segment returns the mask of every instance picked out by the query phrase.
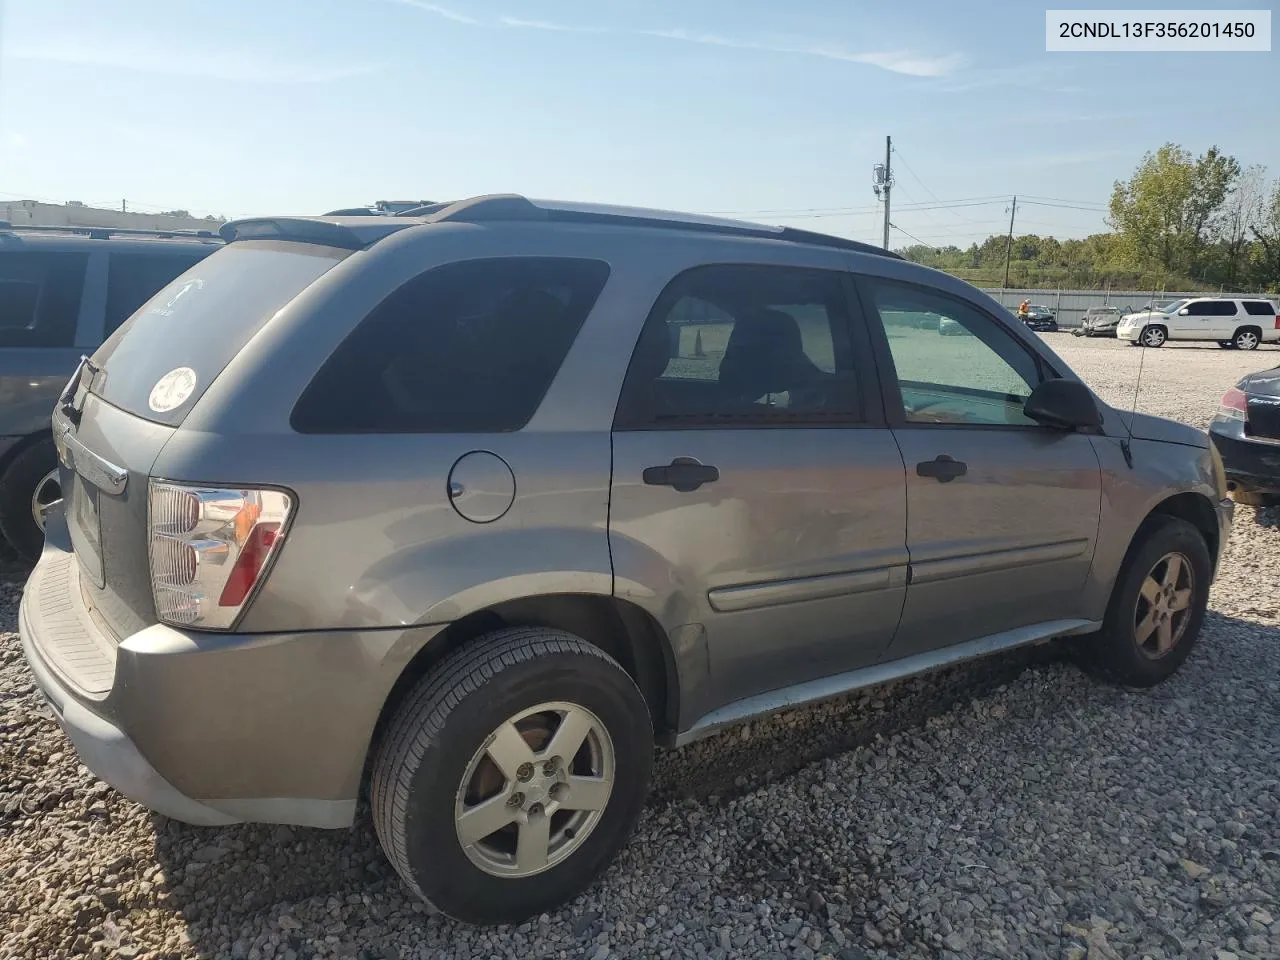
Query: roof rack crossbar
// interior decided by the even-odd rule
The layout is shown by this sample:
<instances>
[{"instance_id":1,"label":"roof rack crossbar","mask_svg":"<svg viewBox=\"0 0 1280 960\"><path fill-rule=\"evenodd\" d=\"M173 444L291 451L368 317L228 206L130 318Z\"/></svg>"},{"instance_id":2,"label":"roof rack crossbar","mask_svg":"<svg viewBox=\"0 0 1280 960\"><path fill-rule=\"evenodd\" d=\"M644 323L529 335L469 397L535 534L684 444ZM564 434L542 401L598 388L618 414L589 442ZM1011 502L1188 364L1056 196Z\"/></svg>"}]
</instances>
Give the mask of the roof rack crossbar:
<instances>
[{"instance_id":1,"label":"roof rack crossbar","mask_svg":"<svg viewBox=\"0 0 1280 960\"><path fill-rule=\"evenodd\" d=\"M627 225L731 236L770 239L828 247L904 260L900 254L866 243L845 238L789 227L773 228L759 227L746 223L740 225L664 218L657 216L640 216L604 211L590 211L538 206L523 196L515 194L498 194L477 197L451 203L435 204L402 212L398 216L419 217L430 223L452 222L515 221L547 221Z\"/></svg>"},{"instance_id":2,"label":"roof rack crossbar","mask_svg":"<svg viewBox=\"0 0 1280 960\"><path fill-rule=\"evenodd\" d=\"M160 238L190 238L206 240L217 240L218 236L210 230L178 229L169 230L161 229L123 228L101 226L12 224L7 222L0 229L17 232L67 233L85 236L95 239L105 239L112 236L130 236Z\"/></svg>"}]
</instances>

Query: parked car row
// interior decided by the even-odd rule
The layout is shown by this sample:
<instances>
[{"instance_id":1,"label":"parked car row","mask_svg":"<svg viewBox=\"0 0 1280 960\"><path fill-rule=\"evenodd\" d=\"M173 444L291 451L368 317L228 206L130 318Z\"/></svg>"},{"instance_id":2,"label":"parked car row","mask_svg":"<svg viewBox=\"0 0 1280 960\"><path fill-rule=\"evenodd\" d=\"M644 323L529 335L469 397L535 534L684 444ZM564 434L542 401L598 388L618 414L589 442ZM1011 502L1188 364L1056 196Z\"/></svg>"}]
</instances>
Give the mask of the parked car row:
<instances>
[{"instance_id":1,"label":"parked car row","mask_svg":"<svg viewBox=\"0 0 1280 960\"><path fill-rule=\"evenodd\" d=\"M0 533L21 556L33 562L41 550L45 512L62 497L56 453L48 418L57 397L83 355L91 353L138 308L179 275L223 244L213 232L174 232L97 228L14 227L0 220Z\"/></svg>"},{"instance_id":2,"label":"parked car row","mask_svg":"<svg viewBox=\"0 0 1280 960\"><path fill-rule=\"evenodd\" d=\"M150 299L116 330L75 369L51 410L63 501L47 510L45 548L24 592L18 623L27 663L86 766L126 795L176 820L212 825L251 821L346 828L368 795L377 836L407 888L449 915L476 923L517 922L561 904L594 880L625 842L643 807L655 743L676 747L744 720L999 651L1068 636L1089 668L1129 686L1154 686L1178 671L1197 639L1233 512L1221 459L1204 430L1107 406L1028 328L973 286L870 245L812 233L703 217L498 196L435 205L420 215L250 218L223 226L223 243ZM715 340L669 333L690 301L721 318ZM963 343L916 335L902 318L928 315L969 335Z\"/></svg>"}]
</instances>

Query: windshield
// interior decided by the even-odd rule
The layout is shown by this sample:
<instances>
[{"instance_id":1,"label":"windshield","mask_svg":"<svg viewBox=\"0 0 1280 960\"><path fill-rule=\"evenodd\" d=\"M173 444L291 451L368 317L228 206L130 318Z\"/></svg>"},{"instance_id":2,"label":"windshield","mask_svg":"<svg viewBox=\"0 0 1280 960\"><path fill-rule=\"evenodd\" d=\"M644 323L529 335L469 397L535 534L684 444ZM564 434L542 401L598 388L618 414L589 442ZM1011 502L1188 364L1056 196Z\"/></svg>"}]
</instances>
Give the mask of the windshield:
<instances>
[{"instance_id":1,"label":"windshield","mask_svg":"<svg viewBox=\"0 0 1280 960\"><path fill-rule=\"evenodd\" d=\"M244 241L227 246L186 271L139 308L99 349L92 360L103 371L93 380L93 391L110 403L133 414L160 423L177 426L220 372L277 311L351 252L324 246L273 241Z\"/></svg>"},{"instance_id":2,"label":"windshield","mask_svg":"<svg viewBox=\"0 0 1280 960\"><path fill-rule=\"evenodd\" d=\"M1166 314L1171 314L1175 312L1188 302L1188 299L1180 299L1169 304L1163 308L1162 312Z\"/></svg>"}]
</instances>

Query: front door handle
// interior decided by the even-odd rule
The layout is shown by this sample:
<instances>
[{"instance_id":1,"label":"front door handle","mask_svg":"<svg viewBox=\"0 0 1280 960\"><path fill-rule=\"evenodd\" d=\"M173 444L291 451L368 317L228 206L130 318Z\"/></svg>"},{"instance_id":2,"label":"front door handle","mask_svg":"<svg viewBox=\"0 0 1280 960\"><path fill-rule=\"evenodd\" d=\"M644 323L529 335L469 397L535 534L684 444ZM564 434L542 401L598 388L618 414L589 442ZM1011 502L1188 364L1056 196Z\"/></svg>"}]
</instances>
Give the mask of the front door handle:
<instances>
[{"instance_id":1,"label":"front door handle","mask_svg":"<svg viewBox=\"0 0 1280 960\"><path fill-rule=\"evenodd\" d=\"M648 467L643 470L642 479L646 485L667 485L679 492L692 492L705 483L710 483L719 480L719 471L715 466L703 464L695 458L677 457L669 465Z\"/></svg>"},{"instance_id":2,"label":"front door handle","mask_svg":"<svg viewBox=\"0 0 1280 960\"><path fill-rule=\"evenodd\" d=\"M941 454L931 461L924 461L917 463L916 468L917 475L921 477L931 477L942 483L946 483L967 473L967 464L956 460L948 455Z\"/></svg>"}]
</instances>

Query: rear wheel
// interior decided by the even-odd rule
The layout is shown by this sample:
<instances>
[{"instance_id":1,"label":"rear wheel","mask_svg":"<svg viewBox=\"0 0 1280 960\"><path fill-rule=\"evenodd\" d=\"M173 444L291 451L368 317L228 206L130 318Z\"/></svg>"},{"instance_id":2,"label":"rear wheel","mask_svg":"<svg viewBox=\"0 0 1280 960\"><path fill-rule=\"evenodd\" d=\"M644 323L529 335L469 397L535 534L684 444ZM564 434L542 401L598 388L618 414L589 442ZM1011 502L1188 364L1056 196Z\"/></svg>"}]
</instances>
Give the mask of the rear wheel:
<instances>
[{"instance_id":1,"label":"rear wheel","mask_svg":"<svg viewBox=\"0 0 1280 960\"><path fill-rule=\"evenodd\" d=\"M18 454L0 478L0 530L19 556L33 563L39 556L43 546L45 516L49 509L61 500L56 449L52 440L46 438L32 444Z\"/></svg>"},{"instance_id":2,"label":"rear wheel","mask_svg":"<svg viewBox=\"0 0 1280 960\"><path fill-rule=\"evenodd\" d=\"M1232 341L1233 346L1237 349L1244 350L1253 350L1257 348L1261 339L1260 333L1255 328L1249 327L1237 331Z\"/></svg>"},{"instance_id":3,"label":"rear wheel","mask_svg":"<svg viewBox=\"0 0 1280 960\"><path fill-rule=\"evenodd\" d=\"M1113 681L1129 686L1151 687L1172 676L1186 659L1196 641L1204 619L1212 570L1208 548L1201 533L1191 524L1178 518L1162 517L1148 522L1138 534L1138 539L1114 588L1102 629L1087 640L1086 665Z\"/></svg>"},{"instance_id":4,"label":"rear wheel","mask_svg":"<svg viewBox=\"0 0 1280 960\"><path fill-rule=\"evenodd\" d=\"M1163 327L1157 326L1149 326L1144 329L1140 336L1140 341L1145 347L1157 348L1162 346L1167 341L1167 332Z\"/></svg>"},{"instance_id":5,"label":"rear wheel","mask_svg":"<svg viewBox=\"0 0 1280 960\"><path fill-rule=\"evenodd\" d=\"M512 628L488 634L454 654L417 684L394 716L378 750L373 771L372 804L376 832L394 868L414 892L449 916L472 923L515 923L561 905L589 885L610 862L630 834L645 800L653 752L652 726L644 700L632 679L610 656L569 633L543 628Z\"/></svg>"}]
</instances>

